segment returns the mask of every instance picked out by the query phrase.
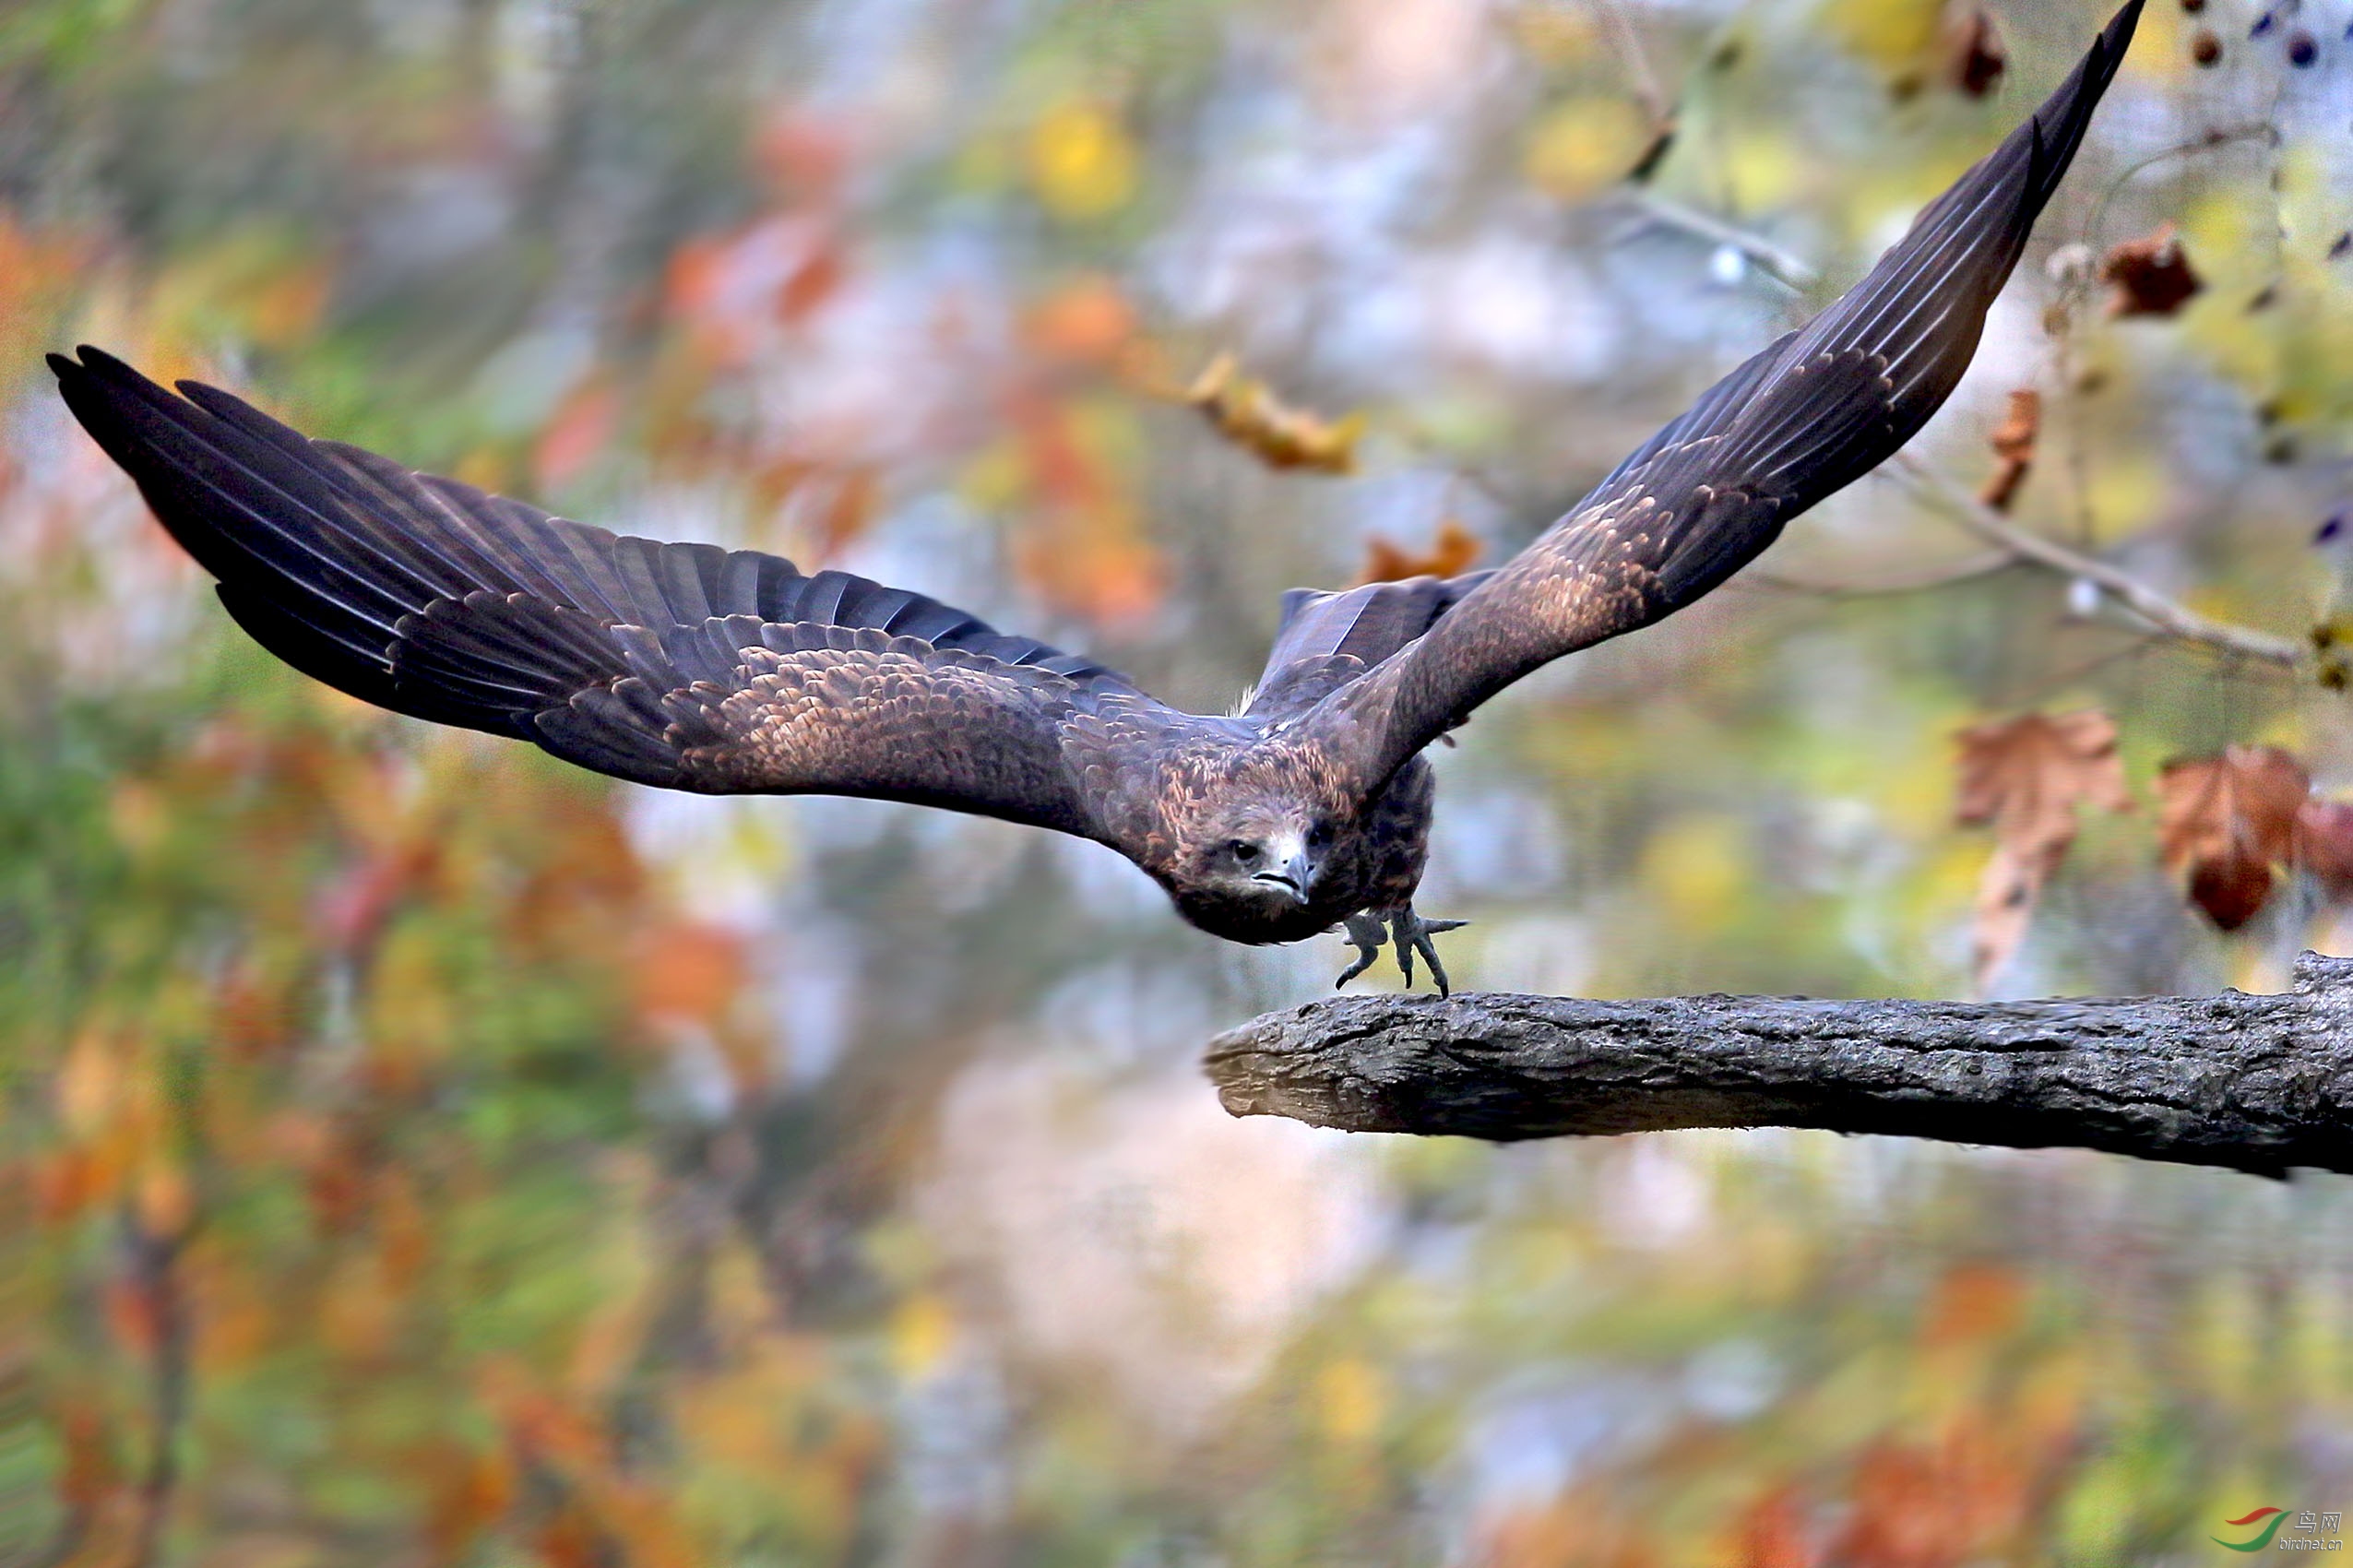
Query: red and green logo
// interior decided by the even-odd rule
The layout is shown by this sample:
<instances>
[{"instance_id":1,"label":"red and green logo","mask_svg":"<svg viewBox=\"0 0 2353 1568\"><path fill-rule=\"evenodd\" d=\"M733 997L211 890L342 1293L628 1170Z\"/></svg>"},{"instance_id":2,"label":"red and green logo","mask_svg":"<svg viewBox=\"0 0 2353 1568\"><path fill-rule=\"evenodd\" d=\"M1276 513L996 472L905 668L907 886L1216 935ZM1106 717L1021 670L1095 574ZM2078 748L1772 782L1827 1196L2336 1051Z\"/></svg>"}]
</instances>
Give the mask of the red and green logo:
<instances>
[{"instance_id":1,"label":"red and green logo","mask_svg":"<svg viewBox=\"0 0 2353 1568\"><path fill-rule=\"evenodd\" d=\"M2283 1509L2264 1506L2240 1518L2225 1521L2226 1526L2236 1528L2243 1527L2266 1520L2258 1534L2242 1542L2234 1542L2216 1538L2209 1538L2231 1550L2244 1552L2259 1551L2265 1549L2288 1516Z\"/></svg>"}]
</instances>

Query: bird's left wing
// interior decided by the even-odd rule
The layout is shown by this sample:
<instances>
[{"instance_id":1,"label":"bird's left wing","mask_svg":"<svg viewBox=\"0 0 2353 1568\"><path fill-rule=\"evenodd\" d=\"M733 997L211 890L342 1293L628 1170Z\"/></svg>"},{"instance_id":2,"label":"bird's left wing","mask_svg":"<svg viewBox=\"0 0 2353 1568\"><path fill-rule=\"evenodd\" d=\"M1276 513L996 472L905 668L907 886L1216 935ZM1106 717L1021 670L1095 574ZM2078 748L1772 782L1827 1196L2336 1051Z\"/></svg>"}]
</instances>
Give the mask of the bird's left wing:
<instances>
[{"instance_id":1,"label":"bird's left wing","mask_svg":"<svg viewBox=\"0 0 2353 1568\"><path fill-rule=\"evenodd\" d=\"M1920 213L1908 233L1828 310L1742 363L1634 454L1569 514L1436 620L1428 632L1371 673L1325 698L1301 725L1349 759L1370 790L1492 694L1555 658L1657 621L1713 589L1772 542L1787 521L1890 457L1948 398L1972 359L1989 307L2014 268L2034 222L2062 176L2133 36L2143 0L2129 0L2058 89L1994 150Z\"/></svg>"},{"instance_id":2,"label":"bird's left wing","mask_svg":"<svg viewBox=\"0 0 2353 1568\"><path fill-rule=\"evenodd\" d=\"M258 643L303 672L394 712L529 740L566 761L637 782L703 792L836 793L928 804L1108 839L1088 781L1150 743L1167 709L1111 671L919 595L834 570L807 575L773 554L619 536L338 444L312 441L217 388L182 382L177 397L108 355L85 348L78 360L52 357L64 398L89 434L131 475L167 529L217 579L223 605Z\"/></svg>"}]
</instances>

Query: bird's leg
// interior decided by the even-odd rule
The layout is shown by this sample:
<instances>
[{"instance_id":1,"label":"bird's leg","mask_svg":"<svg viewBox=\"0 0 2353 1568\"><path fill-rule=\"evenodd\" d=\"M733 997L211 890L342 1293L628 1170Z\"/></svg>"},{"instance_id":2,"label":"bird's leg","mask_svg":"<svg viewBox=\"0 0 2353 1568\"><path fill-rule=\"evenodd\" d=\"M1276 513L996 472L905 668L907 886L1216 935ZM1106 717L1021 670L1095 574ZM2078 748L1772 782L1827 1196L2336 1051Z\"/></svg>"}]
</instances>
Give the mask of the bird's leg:
<instances>
[{"instance_id":1,"label":"bird's leg","mask_svg":"<svg viewBox=\"0 0 2353 1568\"><path fill-rule=\"evenodd\" d=\"M1430 938L1436 933L1457 929L1468 923L1465 921L1424 921L1408 905L1394 912L1389 919L1396 956L1404 981L1409 988L1413 982L1413 956L1418 953L1426 962L1442 998L1451 995L1449 979Z\"/></svg>"},{"instance_id":2,"label":"bird's leg","mask_svg":"<svg viewBox=\"0 0 2353 1568\"><path fill-rule=\"evenodd\" d=\"M1469 922L1462 921L1423 921L1408 906L1388 912L1384 915L1362 911L1346 918L1345 937L1360 955L1336 980L1336 990L1365 971L1379 958L1384 944L1393 944L1396 961L1408 987L1413 982L1415 955L1425 960L1443 998L1450 993L1450 981L1430 938L1437 933L1460 928Z\"/></svg>"},{"instance_id":3,"label":"bird's leg","mask_svg":"<svg viewBox=\"0 0 2353 1568\"><path fill-rule=\"evenodd\" d=\"M1336 991L1369 968L1379 958L1386 935L1381 920L1375 915L1361 912L1347 917L1345 923L1346 939L1357 951L1359 956L1339 976L1335 983Z\"/></svg>"}]
</instances>

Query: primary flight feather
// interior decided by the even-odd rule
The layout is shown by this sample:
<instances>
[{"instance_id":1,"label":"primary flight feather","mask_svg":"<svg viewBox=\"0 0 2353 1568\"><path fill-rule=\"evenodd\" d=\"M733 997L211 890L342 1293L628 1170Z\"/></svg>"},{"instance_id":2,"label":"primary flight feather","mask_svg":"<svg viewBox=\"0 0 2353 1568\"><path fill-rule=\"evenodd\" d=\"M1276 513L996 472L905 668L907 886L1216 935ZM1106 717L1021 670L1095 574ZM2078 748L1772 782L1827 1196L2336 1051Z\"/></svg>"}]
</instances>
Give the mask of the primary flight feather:
<instances>
[{"instance_id":1,"label":"primary flight feather","mask_svg":"<svg viewBox=\"0 0 2353 1568\"><path fill-rule=\"evenodd\" d=\"M1767 546L1791 518L1893 455L1948 397L1972 358L1984 321L2129 44L2143 0L2131 0L2048 101L1921 214L1905 238L1835 304L1730 373L1510 562L1490 572L1285 596L1282 622L1254 701L1237 717L1194 716L1159 702L1111 671L914 593L754 552L617 536L337 443L310 440L218 388L183 382L176 396L96 349L50 360L67 404L190 554L214 576L228 612L264 647L305 674L392 711L530 741L569 762L640 783L704 792L836 793L940 806L1071 833L1111 846L1156 879L1194 925L1238 942L1289 942L1345 925L1361 972L1389 940L1408 980L1417 953L1446 986L1430 936L1454 922L1421 921L1411 906L1426 856L1433 783L1422 751L1489 696L1552 659L1654 622L1711 590Z\"/></svg>"}]
</instances>

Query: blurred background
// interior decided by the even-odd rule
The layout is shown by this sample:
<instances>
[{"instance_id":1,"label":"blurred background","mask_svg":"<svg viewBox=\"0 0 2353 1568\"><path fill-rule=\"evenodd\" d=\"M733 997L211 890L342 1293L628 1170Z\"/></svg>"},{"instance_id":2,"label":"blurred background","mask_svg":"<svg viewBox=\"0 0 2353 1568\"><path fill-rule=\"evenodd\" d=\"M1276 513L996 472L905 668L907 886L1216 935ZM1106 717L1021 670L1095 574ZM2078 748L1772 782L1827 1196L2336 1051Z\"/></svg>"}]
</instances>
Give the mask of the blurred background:
<instances>
[{"instance_id":1,"label":"blurred background","mask_svg":"<svg viewBox=\"0 0 2353 1568\"><path fill-rule=\"evenodd\" d=\"M1194 933L1109 851L996 824L872 803L665 796L568 770L527 747L385 717L300 679L248 644L53 397L37 355L80 341L234 388L297 424L631 532L754 545L923 590L1116 665L1171 701L1222 707L1256 672L1282 588L1508 555L1715 376L1833 296L2059 78L2106 16L2092 4L1832 0L14 0L0 14L0 1561L12 1564L355 1565L2132 1563L2212 1562L2243 1514L2353 1505L2353 1183L1794 1133L1674 1134L1521 1147L1348 1136L1224 1115L1194 1062L1218 1029L1328 991L1343 944L1245 951ZM2332 907L2299 884L2229 937L2190 909L2157 859L2153 780L2164 758L2269 742L2353 788L2346 700L2276 668L2159 637L2060 575L1987 563L1981 541L1882 476L1808 515L1754 571L1674 622L1553 667L1486 708L1439 761L1441 814L1423 911L1476 922L1444 941L1461 988L1967 995L1974 897L1994 837L1954 823L1957 731L2032 712L2107 711L2136 811L2093 811L1986 989L2003 995L2279 988L2299 945L2353 951ZM2234 625L2300 640L2313 623L2313 529L2353 493L2353 50L2342 6L2152 0L2135 48L1953 404L1912 449L1967 493L1986 482L2011 390L2041 391L2040 445L2011 515ZM2171 221L2204 289L2169 308L2122 312L2084 263ZM1186 394L1220 350L1282 401L1219 429Z\"/></svg>"}]
</instances>

